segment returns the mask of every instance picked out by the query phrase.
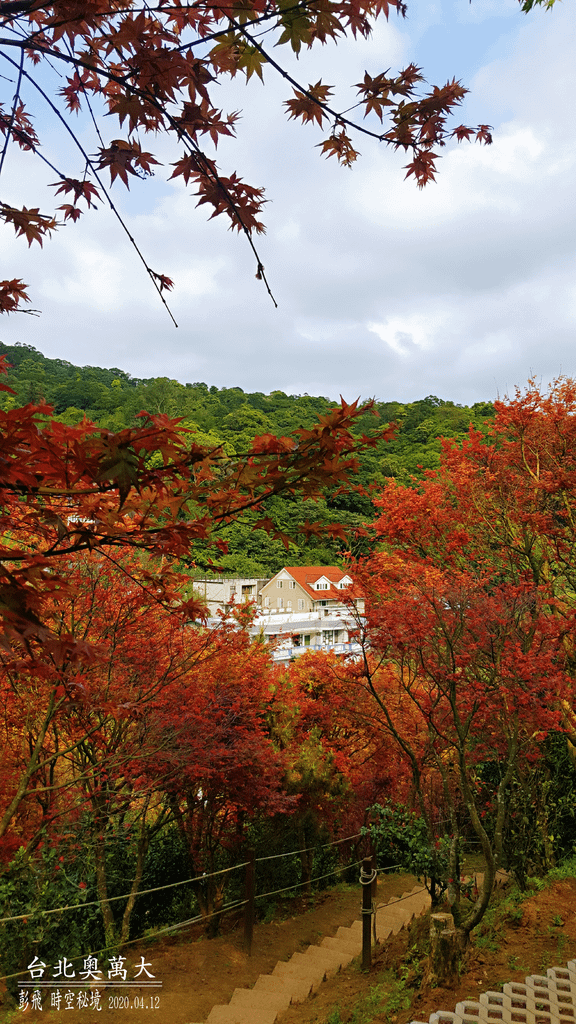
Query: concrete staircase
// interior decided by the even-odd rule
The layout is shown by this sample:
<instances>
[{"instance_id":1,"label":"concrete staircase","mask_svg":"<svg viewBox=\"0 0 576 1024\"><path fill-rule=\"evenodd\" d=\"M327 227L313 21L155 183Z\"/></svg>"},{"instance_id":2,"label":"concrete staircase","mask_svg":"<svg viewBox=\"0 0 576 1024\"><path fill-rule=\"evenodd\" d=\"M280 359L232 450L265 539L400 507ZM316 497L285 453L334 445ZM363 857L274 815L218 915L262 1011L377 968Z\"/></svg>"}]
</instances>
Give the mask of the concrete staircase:
<instances>
[{"instance_id":1,"label":"concrete staircase","mask_svg":"<svg viewBox=\"0 0 576 1024\"><path fill-rule=\"evenodd\" d=\"M236 988L228 1004L213 1007L205 1024L274 1024L291 1003L304 1001L312 993L316 991L325 979L331 977L362 953L362 920L357 920L349 927L340 927L334 937L325 937L319 945L310 945L304 953L295 952L289 961L279 961L270 975L260 975L252 989ZM383 942L392 934L396 934L416 916L421 915L430 905L429 894L420 886L415 886L411 892L391 899L376 911L376 936L378 941Z\"/></svg>"}]
</instances>

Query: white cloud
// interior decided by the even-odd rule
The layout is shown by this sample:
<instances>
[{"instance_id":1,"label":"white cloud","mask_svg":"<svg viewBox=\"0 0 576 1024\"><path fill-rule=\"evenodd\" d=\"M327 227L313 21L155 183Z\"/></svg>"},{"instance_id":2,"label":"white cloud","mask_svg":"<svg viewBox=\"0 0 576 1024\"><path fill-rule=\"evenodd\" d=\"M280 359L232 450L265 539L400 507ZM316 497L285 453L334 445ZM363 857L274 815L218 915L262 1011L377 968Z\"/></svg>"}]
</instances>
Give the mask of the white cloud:
<instances>
[{"instance_id":1,"label":"white cloud","mask_svg":"<svg viewBox=\"0 0 576 1024\"><path fill-rule=\"evenodd\" d=\"M153 269L175 279L175 291L168 297L180 326L174 331L141 265L111 215L103 209L64 229L42 250L27 247L5 231L3 276L28 279L34 304L43 308L41 320L15 315L4 322L3 341L26 341L47 353L76 362L120 366L139 376L162 375L254 390L388 398L412 399L431 393L465 402L491 397L536 373L545 378L576 371L574 352L576 211L573 202L576 149L571 100L576 90L574 23L568 6L530 16L500 17L490 0L474 0L457 32L470 32L471 54L481 32L486 50L501 47L496 59L482 58L462 113L463 122L495 121L493 147L464 144L445 149L436 183L419 193L412 180L403 181L405 158L361 137L362 158L351 172L319 157L320 132L287 122L281 103L291 92L285 83L267 74L267 87L227 85L218 90L218 104L227 109L246 106L237 141L224 142L217 160L226 173L235 168L249 183L268 186L267 235L255 240L280 308L275 311L262 284L255 280L256 261L243 239L208 217L182 182L134 183L130 195L114 190L128 227ZM448 5L439 3L415 12L414 22L382 24L372 40L303 54L294 71L305 81L333 81L344 104L355 100L345 85L361 80L365 67L373 73L415 59L426 67L427 28L446 27L445 78L450 74ZM30 157L10 149L5 196L32 205L54 201L38 169L22 192ZM167 164L178 157L161 140L160 158Z\"/></svg>"},{"instance_id":2,"label":"white cloud","mask_svg":"<svg viewBox=\"0 0 576 1024\"><path fill-rule=\"evenodd\" d=\"M441 317L417 315L409 316L392 316L382 323L368 322L366 326L370 332L374 333L395 352L402 356L414 355L415 350L424 350L431 347L431 337L437 334L442 321Z\"/></svg>"}]
</instances>

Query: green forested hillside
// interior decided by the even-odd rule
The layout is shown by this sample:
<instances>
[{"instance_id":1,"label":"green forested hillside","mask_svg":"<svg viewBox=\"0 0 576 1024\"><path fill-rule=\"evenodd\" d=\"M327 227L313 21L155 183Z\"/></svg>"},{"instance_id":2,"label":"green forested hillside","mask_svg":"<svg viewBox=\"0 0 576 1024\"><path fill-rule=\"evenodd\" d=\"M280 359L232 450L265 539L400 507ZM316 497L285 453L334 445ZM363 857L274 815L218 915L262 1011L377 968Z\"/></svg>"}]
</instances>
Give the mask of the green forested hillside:
<instances>
[{"instance_id":1,"label":"green forested hillside","mask_svg":"<svg viewBox=\"0 0 576 1024\"><path fill-rule=\"evenodd\" d=\"M246 393L240 388L221 388L201 382L183 384L165 377L138 380L119 368L79 367L61 359L48 359L30 345L7 346L0 342L0 351L11 365L9 381L16 395L0 394L1 408L44 400L54 407L55 417L69 423L79 422L83 416L112 431L135 425L135 416L141 411L184 417L186 426L198 431L201 443L222 445L229 454L239 454L249 446L254 436L265 433L286 434L297 428L309 426L336 403L324 396L288 395L281 391ZM480 428L494 413L490 402L475 403L471 408L432 396L410 403L376 401L379 419L368 413L358 424L359 433L395 420L400 426L395 441L381 444L363 456L360 477L364 485L382 484L389 476L405 483L438 465L441 437L462 438L471 423ZM343 543L329 539L305 541L299 536L298 525L307 519L356 525L372 517L371 499L353 492L309 506L299 499L277 498L270 505L270 514L282 529L297 538L287 552L282 542L270 538L262 531L252 532L251 526L257 514L226 527L221 534L228 543L228 554L223 557L222 566L229 574L266 575L274 573L285 564L318 564L339 562Z\"/></svg>"}]
</instances>

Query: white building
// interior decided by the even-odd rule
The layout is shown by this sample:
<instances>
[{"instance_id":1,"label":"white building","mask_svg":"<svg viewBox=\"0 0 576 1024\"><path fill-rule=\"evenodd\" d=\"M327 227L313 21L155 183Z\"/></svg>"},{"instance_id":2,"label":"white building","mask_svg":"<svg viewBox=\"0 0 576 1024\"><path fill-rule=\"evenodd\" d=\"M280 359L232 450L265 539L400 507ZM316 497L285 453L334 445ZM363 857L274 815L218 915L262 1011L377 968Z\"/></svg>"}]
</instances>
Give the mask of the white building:
<instances>
[{"instance_id":1,"label":"white building","mask_svg":"<svg viewBox=\"0 0 576 1024\"><path fill-rule=\"evenodd\" d=\"M205 600L211 617L216 617L220 609L225 612L229 611L233 604L240 604L249 601L259 605L261 588L268 582L268 578L210 578L194 579L194 590Z\"/></svg>"},{"instance_id":2,"label":"white building","mask_svg":"<svg viewBox=\"0 0 576 1024\"><path fill-rule=\"evenodd\" d=\"M260 595L261 604L253 628L276 642L274 657L278 661L286 661L303 654L307 650L332 650L337 653L359 652L359 646L349 637L357 623L349 603L351 599L359 615L364 611L364 601L360 595L353 593L351 576L335 566L306 566L301 567L285 567L261 588Z\"/></svg>"}]
</instances>

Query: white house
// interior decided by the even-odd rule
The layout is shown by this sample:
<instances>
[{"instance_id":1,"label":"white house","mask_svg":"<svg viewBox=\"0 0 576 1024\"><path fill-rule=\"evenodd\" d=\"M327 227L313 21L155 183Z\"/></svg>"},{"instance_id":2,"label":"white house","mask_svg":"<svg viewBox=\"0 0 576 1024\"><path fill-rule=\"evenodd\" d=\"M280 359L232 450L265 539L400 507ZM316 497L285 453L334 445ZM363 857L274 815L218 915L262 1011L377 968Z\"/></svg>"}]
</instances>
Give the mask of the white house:
<instances>
[{"instance_id":1,"label":"white house","mask_svg":"<svg viewBox=\"0 0 576 1024\"><path fill-rule=\"evenodd\" d=\"M364 611L364 602L361 594L354 594L351 577L336 566L306 566L302 567L285 567L260 589L261 604L253 628L278 641L274 659L284 661L304 653L308 649L333 650L340 654L359 648L351 641L350 634L356 623L353 611L347 602L351 599L359 615Z\"/></svg>"}]
</instances>

